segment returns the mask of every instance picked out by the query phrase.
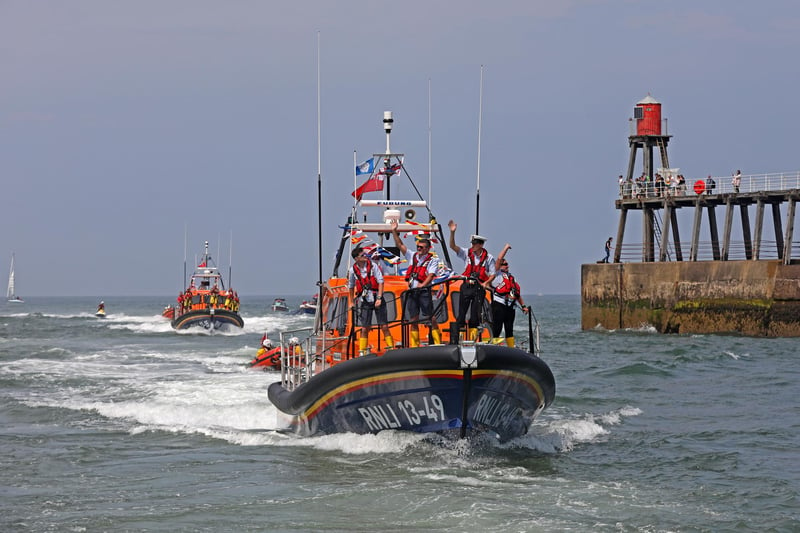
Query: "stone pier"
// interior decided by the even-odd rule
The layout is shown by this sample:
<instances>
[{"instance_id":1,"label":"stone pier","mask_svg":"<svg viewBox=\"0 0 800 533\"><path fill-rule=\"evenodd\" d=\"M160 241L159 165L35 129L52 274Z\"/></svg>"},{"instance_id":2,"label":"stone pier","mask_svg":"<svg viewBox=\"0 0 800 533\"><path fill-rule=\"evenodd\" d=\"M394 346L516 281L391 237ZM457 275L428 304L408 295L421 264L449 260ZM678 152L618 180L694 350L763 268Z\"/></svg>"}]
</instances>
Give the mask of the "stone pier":
<instances>
[{"instance_id":1,"label":"stone pier","mask_svg":"<svg viewBox=\"0 0 800 533\"><path fill-rule=\"evenodd\" d=\"M582 330L600 327L608 329L635 328L650 324L662 333L711 333L734 332L747 335L771 337L800 337L800 264L784 264L784 260L735 260L730 261L616 263L583 265L581 275L582 299Z\"/></svg>"}]
</instances>

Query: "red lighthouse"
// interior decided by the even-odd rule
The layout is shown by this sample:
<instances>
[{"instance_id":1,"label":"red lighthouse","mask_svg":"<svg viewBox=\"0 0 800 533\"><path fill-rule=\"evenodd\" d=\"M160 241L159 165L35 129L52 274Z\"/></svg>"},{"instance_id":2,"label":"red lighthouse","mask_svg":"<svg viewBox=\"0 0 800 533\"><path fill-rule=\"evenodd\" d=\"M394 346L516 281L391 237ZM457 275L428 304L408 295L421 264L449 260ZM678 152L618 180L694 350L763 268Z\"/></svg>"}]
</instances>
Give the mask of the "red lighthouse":
<instances>
[{"instance_id":1,"label":"red lighthouse","mask_svg":"<svg viewBox=\"0 0 800 533\"><path fill-rule=\"evenodd\" d=\"M661 103L656 100L649 94L643 99L637 103L634 109L634 118L637 122L637 135L641 136L648 135L652 135L661 136Z\"/></svg>"},{"instance_id":2,"label":"red lighthouse","mask_svg":"<svg viewBox=\"0 0 800 533\"><path fill-rule=\"evenodd\" d=\"M658 149L660 153L661 168L669 169L669 162L667 152L667 146L671 136L662 133L662 118L661 103L648 94L645 98L638 102L634 108L634 116L632 120L636 121L635 134L632 127L629 138L630 154L627 176L630 181L634 178L634 168L637 150L641 149L643 154L643 172L650 180L654 179L657 170L654 159L654 149Z\"/></svg>"}]
</instances>

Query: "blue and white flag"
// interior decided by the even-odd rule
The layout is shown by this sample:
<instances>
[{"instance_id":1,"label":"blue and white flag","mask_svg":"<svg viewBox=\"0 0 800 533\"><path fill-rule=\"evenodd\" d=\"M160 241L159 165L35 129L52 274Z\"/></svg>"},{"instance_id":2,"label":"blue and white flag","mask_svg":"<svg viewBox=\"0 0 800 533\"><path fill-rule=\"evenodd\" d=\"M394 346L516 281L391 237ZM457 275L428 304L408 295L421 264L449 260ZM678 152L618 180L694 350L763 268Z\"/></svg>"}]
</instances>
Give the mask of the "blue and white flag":
<instances>
[{"instance_id":1,"label":"blue and white flag","mask_svg":"<svg viewBox=\"0 0 800 533\"><path fill-rule=\"evenodd\" d=\"M369 174L373 173L374 167L374 161L372 158L355 167L355 171L356 175Z\"/></svg>"}]
</instances>

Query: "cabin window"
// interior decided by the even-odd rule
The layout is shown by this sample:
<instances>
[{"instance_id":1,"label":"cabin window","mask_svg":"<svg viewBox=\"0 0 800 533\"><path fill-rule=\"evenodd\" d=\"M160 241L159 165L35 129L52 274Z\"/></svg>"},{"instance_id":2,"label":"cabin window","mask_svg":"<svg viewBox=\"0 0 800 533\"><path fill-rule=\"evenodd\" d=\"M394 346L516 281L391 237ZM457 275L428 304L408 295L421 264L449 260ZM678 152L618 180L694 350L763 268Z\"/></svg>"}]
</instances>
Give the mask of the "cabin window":
<instances>
[{"instance_id":1,"label":"cabin window","mask_svg":"<svg viewBox=\"0 0 800 533\"><path fill-rule=\"evenodd\" d=\"M330 298L327 302L324 327L327 329L332 329L333 325L333 319L336 315L336 312L338 300L335 298Z\"/></svg>"},{"instance_id":2,"label":"cabin window","mask_svg":"<svg viewBox=\"0 0 800 533\"><path fill-rule=\"evenodd\" d=\"M328 307L328 312L327 316L326 327L337 331L339 335L343 335L346 328L346 324L348 316L348 299L346 295L335 298L332 298Z\"/></svg>"}]
</instances>

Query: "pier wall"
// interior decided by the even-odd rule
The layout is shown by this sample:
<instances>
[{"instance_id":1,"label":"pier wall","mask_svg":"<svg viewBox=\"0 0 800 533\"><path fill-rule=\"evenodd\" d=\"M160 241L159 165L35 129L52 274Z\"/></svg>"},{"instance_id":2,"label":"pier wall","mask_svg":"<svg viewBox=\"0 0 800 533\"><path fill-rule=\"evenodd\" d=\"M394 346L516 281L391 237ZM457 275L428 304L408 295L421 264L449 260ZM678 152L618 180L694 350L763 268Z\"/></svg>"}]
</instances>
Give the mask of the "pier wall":
<instances>
[{"instance_id":1,"label":"pier wall","mask_svg":"<svg viewBox=\"0 0 800 533\"><path fill-rule=\"evenodd\" d=\"M661 333L705 333L736 332L748 335L772 337L800 337L800 264L783 264L781 260L626 263L583 264L581 274L582 310L582 330L591 329L598 326L608 329L631 328L652 324Z\"/></svg>"}]
</instances>

